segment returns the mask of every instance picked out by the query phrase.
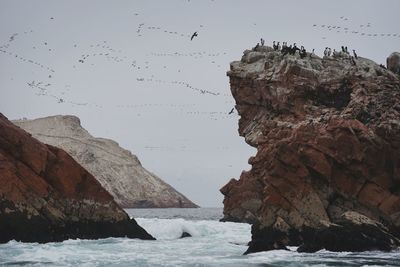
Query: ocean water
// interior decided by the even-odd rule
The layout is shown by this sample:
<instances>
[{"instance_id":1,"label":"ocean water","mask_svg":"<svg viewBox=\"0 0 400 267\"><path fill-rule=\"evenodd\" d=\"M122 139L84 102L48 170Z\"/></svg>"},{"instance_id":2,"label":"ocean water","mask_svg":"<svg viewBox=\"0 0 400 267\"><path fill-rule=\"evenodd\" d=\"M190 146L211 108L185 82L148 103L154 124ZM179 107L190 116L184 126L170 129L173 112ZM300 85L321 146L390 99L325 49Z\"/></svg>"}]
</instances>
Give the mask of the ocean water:
<instances>
[{"instance_id":1,"label":"ocean water","mask_svg":"<svg viewBox=\"0 0 400 267\"><path fill-rule=\"evenodd\" d=\"M69 240L59 243L50 243L44 244L15 242L15 241L0 245L0 266L143 266L225 266L229 267L242 266L400 266L400 251L388 253L377 252L355 253L344 252L338 253L322 251L312 254L295 252L293 247L290 252L282 250L258 253L244 256L242 254L247 248L246 244L250 239L250 225L238 223L222 222L217 221L222 217L222 209L199 208L201 209L128 209L128 213L136 218L139 224L155 237L157 241L144 241L135 239L119 238L110 238L98 240ZM192 237L179 239L183 231L190 233Z\"/></svg>"}]
</instances>

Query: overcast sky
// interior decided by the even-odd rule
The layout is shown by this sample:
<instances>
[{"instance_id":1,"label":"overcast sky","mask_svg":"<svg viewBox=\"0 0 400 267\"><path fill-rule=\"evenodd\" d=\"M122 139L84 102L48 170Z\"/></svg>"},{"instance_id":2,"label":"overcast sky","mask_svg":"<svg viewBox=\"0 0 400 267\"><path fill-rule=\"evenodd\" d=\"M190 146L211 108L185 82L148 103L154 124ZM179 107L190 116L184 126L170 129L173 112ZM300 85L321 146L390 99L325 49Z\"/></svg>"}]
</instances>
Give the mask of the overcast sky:
<instances>
[{"instance_id":1,"label":"overcast sky","mask_svg":"<svg viewBox=\"0 0 400 267\"><path fill-rule=\"evenodd\" d=\"M218 190L233 177L238 178L242 170L249 170L248 159L256 151L247 145L237 132L238 117L236 113L228 115L234 104L226 74L230 61L239 60L243 51L255 45L262 36L269 46L274 39L304 45L308 50L315 49L320 56L326 46L338 49L343 45L356 50L359 56L369 57L379 63L384 63L391 52L400 50L400 36L399 19L400 1L339 0L335 1L312 0L260 1L208 0L109 1L31 1L1 0L0 8L0 111L10 119L41 117L60 114L78 115L83 126L94 136L112 139L138 156L145 168L153 172L202 207L222 206L222 197ZM190 37L195 30L199 34L190 42Z\"/></svg>"}]
</instances>

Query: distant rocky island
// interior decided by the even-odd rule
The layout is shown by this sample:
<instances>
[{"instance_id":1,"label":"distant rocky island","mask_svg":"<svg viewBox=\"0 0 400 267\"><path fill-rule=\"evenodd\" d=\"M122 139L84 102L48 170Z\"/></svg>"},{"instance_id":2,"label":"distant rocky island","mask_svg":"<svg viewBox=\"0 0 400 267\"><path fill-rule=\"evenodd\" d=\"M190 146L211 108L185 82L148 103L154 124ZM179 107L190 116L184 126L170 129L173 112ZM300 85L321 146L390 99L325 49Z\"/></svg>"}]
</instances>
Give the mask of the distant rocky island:
<instances>
[{"instance_id":1,"label":"distant rocky island","mask_svg":"<svg viewBox=\"0 0 400 267\"><path fill-rule=\"evenodd\" d=\"M144 168L142 166L138 158L129 151L122 148L115 141L102 138L95 138L86 130L81 125L79 118L74 116L63 116L59 115L31 120L23 120L13 121L13 123L30 133L41 142L61 148L71 155L74 159L91 173L110 194L114 196L115 201L123 208L169 208L173 207L182 208L194 208L198 206L161 179Z\"/></svg>"},{"instance_id":2,"label":"distant rocky island","mask_svg":"<svg viewBox=\"0 0 400 267\"><path fill-rule=\"evenodd\" d=\"M321 58L313 54L302 58L297 55L285 55L268 46L259 46L254 49L245 51L242 59L231 63L228 73L231 89L239 115L239 132L246 142L257 149L257 154L249 159L252 169L242 173L239 180L233 179L220 190L224 195L224 220L252 223L252 240L246 253L277 249L284 249L288 246L299 246L298 251L313 252L322 249L337 251L391 250L400 246L400 58L398 53L393 53L388 59L387 68L363 57L354 58L343 52Z\"/></svg>"},{"instance_id":3,"label":"distant rocky island","mask_svg":"<svg viewBox=\"0 0 400 267\"><path fill-rule=\"evenodd\" d=\"M127 237L153 240L154 238L138 225L134 219L130 219L127 213L114 201L112 196L106 191L94 177L63 150L50 145L45 145L20 128L11 123L7 118L0 113L0 244L13 240L27 242L51 242L77 238L86 239L94 239L110 237Z\"/></svg>"}]
</instances>

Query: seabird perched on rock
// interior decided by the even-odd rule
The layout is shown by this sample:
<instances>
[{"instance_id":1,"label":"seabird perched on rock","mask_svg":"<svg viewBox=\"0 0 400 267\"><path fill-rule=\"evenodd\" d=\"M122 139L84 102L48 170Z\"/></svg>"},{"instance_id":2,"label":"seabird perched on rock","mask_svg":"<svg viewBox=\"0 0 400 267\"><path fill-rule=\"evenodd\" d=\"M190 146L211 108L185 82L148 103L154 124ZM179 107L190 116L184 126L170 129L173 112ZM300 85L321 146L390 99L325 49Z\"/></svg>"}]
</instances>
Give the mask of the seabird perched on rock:
<instances>
[{"instance_id":1,"label":"seabird perched on rock","mask_svg":"<svg viewBox=\"0 0 400 267\"><path fill-rule=\"evenodd\" d=\"M294 43L292 48L292 45L291 48L289 52L289 54L294 55L295 55L296 51L299 50L300 50L296 45L296 43Z\"/></svg>"},{"instance_id":2,"label":"seabird perched on rock","mask_svg":"<svg viewBox=\"0 0 400 267\"><path fill-rule=\"evenodd\" d=\"M261 42L261 46L264 46L265 42L265 41L262 37L260 41Z\"/></svg>"},{"instance_id":3,"label":"seabird perched on rock","mask_svg":"<svg viewBox=\"0 0 400 267\"><path fill-rule=\"evenodd\" d=\"M301 48L299 52L300 57L302 58L306 57L307 53L305 48L303 47L305 46L301 46Z\"/></svg>"},{"instance_id":4,"label":"seabird perched on rock","mask_svg":"<svg viewBox=\"0 0 400 267\"><path fill-rule=\"evenodd\" d=\"M353 54L355 59L358 59L358 56L354 49L353 50Z\"/></svg>"},{"instance_id":5,"label":"seabird perched on rock","mask_svg":"<svg viewBox=\"0 0 400 267\"><path fill-rule=\"evenodd\" d=\"M253 51L256 51L260 45L258 42L255 47L254 46Z\"/></svg>"},{"instance_id":6,"label":"seabird perched on rock","mask_svg":"<svg viewBox=\"0 0 400 267\"><path fill-rule=\"evenodd\" d=\"M198 36L198 35L197 31L193 33L191 37L191 40L193 40L193 38Z\"/></svg>"}]
</instances>

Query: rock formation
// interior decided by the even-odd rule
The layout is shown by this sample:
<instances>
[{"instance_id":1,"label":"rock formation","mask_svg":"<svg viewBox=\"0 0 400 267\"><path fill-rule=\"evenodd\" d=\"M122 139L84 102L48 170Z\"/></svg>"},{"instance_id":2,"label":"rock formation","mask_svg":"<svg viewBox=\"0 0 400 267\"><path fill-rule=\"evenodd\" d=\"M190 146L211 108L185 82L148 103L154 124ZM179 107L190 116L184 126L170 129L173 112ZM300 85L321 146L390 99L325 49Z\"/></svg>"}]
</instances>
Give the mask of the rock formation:
<instances>
[{"instance_id":1,"label":"rock formation","mask_svg":"<svg viewBox=\"0 0 400 267\"><path fill-rule=\"evenodd\" d=\"M251 170L242 173L239 180L233 179L220 190L224 195L224 220L247 222L252 223L252 238L247 253L284 248L289 245L300 246L299 251L315 251L323 248L335 251L391 250L399 245L400 227L400 85L399 76L368 59L360 57L354 60L347 54L340 53L332 57L321 58L309 54L303 60L297 55L283 55L269 47L262 47L245 51L241 61L232 62L228 73L232 92L240 118L239 123L239 134L244 137L246 142L257 149L256 155L250 158Z\"/></svg>"},{"instance_id":2,"label":"rock formation","mask_svg":"<svg viewBox=\"0 0 400 267\"><path fill-rule=\"evenodd\" d=\"M138 158L129 151L122 148L114 141L102 138L96 138L90 135L81 125L79 118L72 116L59 116L61 115L31 120L26 120L14 121L14 123L28 132L42 142L48 144L61 148L70 154L74 159L91 173L101 184L107 191L113 195L116 202L124 208L165 208L170 207L193 208L197 206L176 190L156 176L143 168Z\"/></svg>"},{"instance_id":3,"label":"rock formation","mask_svg":"<svg viewBox=\"0 0 400 267\"><path fill-rule=\"evenodd\" d=\"M399 75L400 75L400 53L398 52L393 52L387 59L387 68L393 72Z\"/></svg>"},{"instance_id":4,"label":"rock formation","mask_svg":"<svg viewBox=\"0 0 400 267\"><path fill-rule=\"evenodd\" d=\"M71 238L79 238L90 239L110 237L125 237L147 239L154 239L122 210L113 199L111 195L98 183L96 179L63 150L40 142L24 131L10 122L0 112L0 244L13 239L18 241L33 242L41 242L60 241Z\"/></svg>"}]
</instances>

